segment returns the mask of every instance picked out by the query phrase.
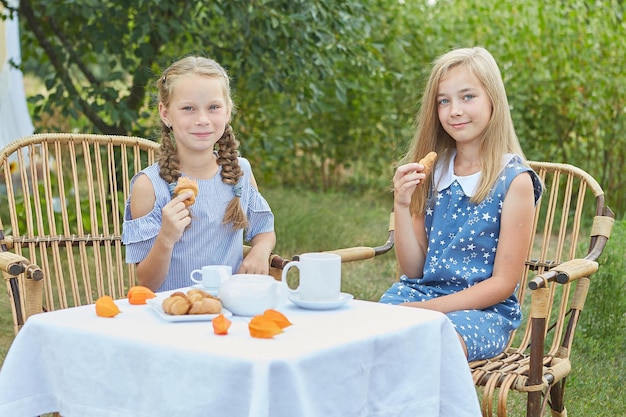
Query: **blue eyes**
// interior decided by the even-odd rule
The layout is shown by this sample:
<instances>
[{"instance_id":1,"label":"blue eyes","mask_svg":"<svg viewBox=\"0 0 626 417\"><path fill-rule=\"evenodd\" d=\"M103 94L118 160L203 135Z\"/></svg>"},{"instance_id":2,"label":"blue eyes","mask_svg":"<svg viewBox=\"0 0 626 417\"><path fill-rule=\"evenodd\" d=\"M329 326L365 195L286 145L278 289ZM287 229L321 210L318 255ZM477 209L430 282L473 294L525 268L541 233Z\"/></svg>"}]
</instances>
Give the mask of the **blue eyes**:
<instances>
[{"instance_id":1,"label":"blue eyes","mask_svg":"<svg viewBox=\"0 0 626 417\"><path fill-rule=\"evenodd\" d=\"M219 105L212 105L208 107L209 112L210 111L217 111L221 109L223 107ZM191 106L186 106L181 109L184 111L195 111L195 108Z\"/></svg>"},{"instance_id":2,"label":"blue eyes","mask_svg":"<svg viewBox=\"0 0 626 417\"><path fill-rule=\"evenodd\" d=\"M467 94L462 96L462 101L469 101L475 98L476 96L473 94ZM450 100L448 99L441 99L437 101L438 106L439 105L446 105L450 103Z\"/></svg>"}]
</instances>

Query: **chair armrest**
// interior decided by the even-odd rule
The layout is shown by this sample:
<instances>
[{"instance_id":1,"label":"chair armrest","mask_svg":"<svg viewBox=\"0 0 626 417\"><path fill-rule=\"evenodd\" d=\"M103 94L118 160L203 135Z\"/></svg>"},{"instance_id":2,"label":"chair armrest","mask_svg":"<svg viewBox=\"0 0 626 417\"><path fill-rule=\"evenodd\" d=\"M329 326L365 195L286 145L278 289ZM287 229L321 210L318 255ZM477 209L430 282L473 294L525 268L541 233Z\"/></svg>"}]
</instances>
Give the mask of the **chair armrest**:
<instances>
[{"instance_id":1,"label":"chair armrest","mask_svg":"<svg viewBox=\"0 0 626 417\"><path fill-rule=\"evenodd\" d=\"M25 272L27 278L39 281L43 279L43 272L37 265L30 262L30 260L20 255L10 252L0 252L0 271L6 272L6 277L10 278Z\"/></svg>"},{"instance_id":2,"label":"chair armrest","mask_svg":"<svg viewBox=\"0 0 626 417\"><path fill-rule=\"evenodd\" d=\"M327 251L324 252L336 254L341 256L342 263L362 260L374 258L376 256L375 249L371 247L351 247L349 248L345 248Z\"/></svg>"},{"instance_id":3,"label":"chair armrest","mask_svg":"<svg viewBox=\"0 0 626 417\"><path fill-rule=\"evenodd\" d=\"M10 276L15 276L20 274L24 272L25 268L25 262L28 262L28 259L14 253L10 252L0 252L0 271L4 272Z\"/></svg>"},{"instance_id":4,"label":"chair armrest","mask_svg":"<svg viewBox=\"0 0 626 417\"><path fill-rule=\"evenodd\" d=\"M567 261L549 270L542 274L538 275L528 283L530 289L535 290L539 288L546 287L548 282L552 282L555 281L559 283L564 284L580 278L589 276L598 270L598 262L586 259L572 259L574 260Z\"/></svg>"},{"instance_id":5,"label":"chair armrest","mask_svg":"<svg viewBox=\"0 0 626 417\"><path fill-rule=\"evenodd\" d=\"M271 253L269 258L268 260L270 268L275 268L280 270L284 269L283 268L289 261L274 253ZM244 257L248 255L252 248L248 245L243 245L243 255Z\"/></svg>"},{"instance_id":6,"label":"chair armrest","mask_svg":"<svg viewBox=\"0 0 626 417\"><path fill-rule=\"evenodd\" d=\"M324 251L324 252L337 254L341 256L342 263L371 259L377 256L385 254L393 249L395 242L395 232L394 230L395 226L394 213L392 210L389 217L387 240L382 245L374 247L359 246L355 247L342 248ZM299 260L299 255L294 255L293 260Z\"/></svg>"},{"instance_id":7,"label":"chair armrest","mask_svg":"<svg viewBox=\"0 0 626 417\"><path fill-rule=\"evenodd\" d=\"M42 302L43 271L35 264L31 263L29 259L9 251L0 252L0 271L7 282L7 287L9 292L9 296L14 322L14 330L16 334L23 325L28 317L43 311Z\"/></svg>"}]
</instances>

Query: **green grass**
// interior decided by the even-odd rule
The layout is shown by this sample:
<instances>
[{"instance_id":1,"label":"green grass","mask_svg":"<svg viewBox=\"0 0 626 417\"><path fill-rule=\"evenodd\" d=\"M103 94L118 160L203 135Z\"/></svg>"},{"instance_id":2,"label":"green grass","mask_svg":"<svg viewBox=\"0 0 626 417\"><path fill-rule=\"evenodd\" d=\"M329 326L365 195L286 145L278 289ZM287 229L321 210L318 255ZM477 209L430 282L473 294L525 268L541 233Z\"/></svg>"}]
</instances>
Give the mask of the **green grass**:
<instances>
[{"instance_id":1,"label":"green grass","mask_svg":"<svg viewBox=\"0 0 626 417\"><path fill-rule=\"evenodd\" d=\"M13 322L7 293L5 292L0 298L0 360L3 362L7 351L14 337Z\"/></svg>"},{"instance_id":2,"label":"green grass","mask_svg":"<svg viewBox=\"0 0 626 417\"><path fill-rule=\"evenodd\" d=\"M578 330L572 355L572 372L568 380L566 395L566 405L570 416L614 417L626 415L622 389L626 381L626 282L623 273L626 268L626 221L616 222L611 240L602 258L600 271L593 276L589 297ZM275 251L286 258L305 252L326 250L354 246L381 246L387 238L388 216L392 204L391 195L383 193L377 194L316 193L311 191L267 189L262 191L275 212L278 243ZM395 270L395 257L391 252L375 259L343 265L342 290L353 294L360 299L377 300L394 280ZM0 298L0 360L3 360L13 338L12 321L7 298ZM509 396L510 416L525 415L523 397L512 391Z\"/></svg>"},{"instance_id":3,"label":"green grass","mask_svg":"<svg viewBox=\"0 0 626 417\"><path fill-rule=\"evenodd\" d=\"M277 241L276 252L287 259L301 253L357 246L379 246L384 244L387 239L389 214L392 206L392 196L388 194L361 194L357 196L335 193L322 194L308 191L285 191L273 189L263 191L275 214ZM361 299L376 301L394 280L395 270L395 259L392 251L376 258L359 262L344 264L342 268L342 291L353 294Z\"/></svg>"}]
</instances>

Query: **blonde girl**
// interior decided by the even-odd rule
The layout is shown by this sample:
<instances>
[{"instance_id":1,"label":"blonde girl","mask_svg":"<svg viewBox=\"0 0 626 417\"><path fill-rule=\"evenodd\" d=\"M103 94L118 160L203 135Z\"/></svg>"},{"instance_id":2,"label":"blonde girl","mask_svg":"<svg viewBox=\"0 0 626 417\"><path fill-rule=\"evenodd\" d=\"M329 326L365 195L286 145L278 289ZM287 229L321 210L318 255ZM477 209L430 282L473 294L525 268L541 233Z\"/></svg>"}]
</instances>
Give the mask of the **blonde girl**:
<instances>
[{"instance_id":1,"label":"blonde girl","mask_svg":"<svg viewBox=\"0 0 626 417\"><path fill-rule=\"evenodd\" d=\"M381 298L381 302L436 310L445 313L456 327L462 346L469 360L493 357L504 350L512 330L519 326L521 315L519 303L514 294L524 267L524 261L531 237L534 208L542 192L542 186L538 177L526 163L513 126L503 81L496 61L486 49L477 47L457 49L443 55L435 61L425 89L416 122L416 131L408 153L394 174L395 249L402 276ZM418 161L433 149L439 154L432 175L427 177Z\"/></svg>"},{"instance_id":2,"label":"blonde girl","mask_svg":"<svg viewBox=\"0 0 626 417\"><path fill-rule=\"evenodd\" d=\"M127 262L137 264L137 277L140 284L159 292L192 285L189 277L192 270L211 264L231 265L234 272L267 274L269 270L268 258L275 245L274 218L269 205L258 190L249 162L238 155L238 142L229 123L233 108L228 75L222 66L210 59L196 56L188 56L174 63L162 73L157 82L161 136L161 151L158 162L139 173L131 180L131 195L126 205L123 232ZM194 204L187 208L183 202L191 196L187 192L174 197L173 191L181 175L197 181L199 191ZM250 254L243 260L243 248L244 238L252 247Z\"/></svg>"}]
</instances>

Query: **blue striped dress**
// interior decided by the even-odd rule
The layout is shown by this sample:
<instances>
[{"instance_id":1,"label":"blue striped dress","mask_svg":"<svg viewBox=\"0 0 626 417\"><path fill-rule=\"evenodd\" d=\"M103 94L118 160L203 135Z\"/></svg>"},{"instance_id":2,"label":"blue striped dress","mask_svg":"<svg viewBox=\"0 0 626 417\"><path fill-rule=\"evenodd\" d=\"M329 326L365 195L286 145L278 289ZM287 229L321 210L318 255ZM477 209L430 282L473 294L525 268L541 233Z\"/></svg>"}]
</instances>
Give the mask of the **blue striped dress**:
<instances>
[{"instance_id":1,"label":"blue striped dress","mask_svg":"<svg viewBox=\"0 0 626 417\"><path fill-rule=\"evenodd\" d=\"M190 227L185 230L181 238L174 246L169 270L166 279L157 291L164 291L188 286L193 284L190 278L190 272L205 265L230 265L234 272L238 270L243 258L244 230L232 230L230 224L223 224L222 220L227 206L234 195L233 186L222 182L220 166L216 175L209 180L197 180L199 191L195 204L191 206L192 221ZM136 174L131 181L131 188L138 175L146 175L152 182L156 196L156 202L151 212L141 218L132 219L130 213L130 199L126 202L123 225L122 240L126 247L126 263L139 263L146 257L153 245L160 230L162 222L162 209L171 199L168 185L159 175L159 167L156 163ZM239 163L244 175L239 181L243 186L241 200L250 225L245 231L245 240L249 241L259 233L274 231L274 217L269 205L260 193L250 182L252 173L249 161L239 157Z\"/></svg>"}]
</instances>

